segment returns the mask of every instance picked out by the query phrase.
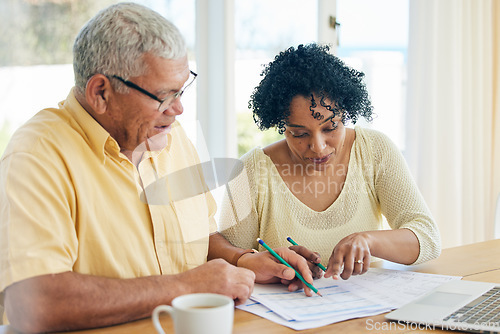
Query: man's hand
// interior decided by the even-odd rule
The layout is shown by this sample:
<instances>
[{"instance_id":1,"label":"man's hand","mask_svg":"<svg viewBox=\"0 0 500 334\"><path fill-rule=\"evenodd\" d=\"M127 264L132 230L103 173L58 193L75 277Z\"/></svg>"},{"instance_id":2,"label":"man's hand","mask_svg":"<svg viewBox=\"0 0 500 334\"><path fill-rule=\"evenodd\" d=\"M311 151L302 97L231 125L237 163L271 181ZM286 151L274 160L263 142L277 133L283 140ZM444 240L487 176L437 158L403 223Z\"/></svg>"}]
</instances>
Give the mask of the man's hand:
<instances>
[{"instance_id":1,"label":"man's hand","mask_svg":"<svg viewBox=\"0 0 500 334\"><path fill-rule=\"evenodd\" d=\"M177 275L181 284L185 284L187 289L189 289L188 293L197 293L206 292L222 294L230 297L234 300L236 305L244 303L250 296L253 290L255 280L255 276L254 272L245 268L238 268L221 259L214 259L196 268Z\"/></svg>"},{"instance_id":2,"label":"man's hand","mask_svg":"<svg viewBox=\"0 0 500 334\"><path fill-rule=\"evenodd\" d=\"M170 304L175 297L188 293L205 292L217 293L229 296L234 299L236 304L240 304L249 298L254 287L255 274L250 270L233 266L220 258L206 263L194 269L176 275L158 275L127 279L109 278L68 272L38 276L20 281L9 286L5 291L5 309L11 326L24 333L39 332L56 332L107 326L148 317L156 306L162 304Z\"/></svg>"}]
</instances>

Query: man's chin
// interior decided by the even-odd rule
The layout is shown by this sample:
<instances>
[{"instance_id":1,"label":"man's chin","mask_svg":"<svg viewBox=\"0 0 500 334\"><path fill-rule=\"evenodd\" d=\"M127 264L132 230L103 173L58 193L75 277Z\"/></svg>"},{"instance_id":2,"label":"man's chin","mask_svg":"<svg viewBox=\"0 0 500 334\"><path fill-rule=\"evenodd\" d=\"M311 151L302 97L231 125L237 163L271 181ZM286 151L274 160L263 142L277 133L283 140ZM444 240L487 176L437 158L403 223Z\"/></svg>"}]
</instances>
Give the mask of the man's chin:
<instances>
[{"instance_id":1,"label":"man's chin","mask_svg":"<svg viewBox=\"0 0 500 334\"><path fill-rule=\"evenodd\" d=\"M168 134L171 130L171 126L166 127L156 128L155 127L155 131L153 135L148 137L147 140L147 150L152 151L160 151L165 148L168 144Z\"/></svg>"},{"instance_id":2,"label":"man's chin","mask_svg":"<svg viewBox=\"0 0 500 334\"><path fill-rule=\"evenodd\" d=\"M171 130L171 126L163 128L161 131L157 131L152 135L148 135L145 141L140 144L133 150L132 155L132 159L135 163L141 160L144 152L147 151L156 151L158 152L164 149L168 144L168 134Z\"/></svg>"}]
</instances>

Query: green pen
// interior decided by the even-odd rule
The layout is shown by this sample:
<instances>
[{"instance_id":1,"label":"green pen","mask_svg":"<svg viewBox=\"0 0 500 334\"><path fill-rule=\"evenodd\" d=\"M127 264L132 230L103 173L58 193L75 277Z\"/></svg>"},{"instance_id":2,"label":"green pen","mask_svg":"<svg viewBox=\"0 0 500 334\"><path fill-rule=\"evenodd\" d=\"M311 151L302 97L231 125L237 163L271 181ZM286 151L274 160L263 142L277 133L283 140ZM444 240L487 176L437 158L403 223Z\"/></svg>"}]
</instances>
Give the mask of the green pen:
<instances>
[{"instance_id":1,"label":"green pen","mask_svg":"<svg viewBox=\"0 0 500 334\"><path fill-rule=\"evenodd\" d=\"M322 297L322 296L318 290L311 284L305 281L305 280L299 272L289 264L280 256L265 243L262 239L258 238L257 239L258 243L264 247L267 250L277 259L282 263L287 266L294 270L297 277L308 287L317 294Z\"/></svg>"},{"instance_id":2,"label":"green pen","mask_svg":"<svg viewBox=\"0 0 500 334\"><path fill-rule=\"evenodd\" d=\"M291 244L295 245L299 246L298 245L292 238L288 236L287 239ZM326 272L327 269L320 263L313 263L316 265L322 269L322 270Z\"/></svg>"}]
</instances>

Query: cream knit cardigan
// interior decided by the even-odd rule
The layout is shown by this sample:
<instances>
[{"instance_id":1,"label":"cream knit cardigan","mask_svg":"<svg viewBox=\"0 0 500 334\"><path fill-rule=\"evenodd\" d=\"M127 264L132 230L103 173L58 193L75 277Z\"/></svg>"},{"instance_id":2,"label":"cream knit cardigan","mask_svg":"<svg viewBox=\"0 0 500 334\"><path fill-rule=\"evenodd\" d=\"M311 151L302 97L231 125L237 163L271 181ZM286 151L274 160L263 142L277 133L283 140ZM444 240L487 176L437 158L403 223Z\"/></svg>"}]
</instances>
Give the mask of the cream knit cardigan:
<instances>
[{"instance_id":1,"label":"cream knit cardigan","mask_svg":"<svg viewBox=\"0 0 500 334\"><path fill-rule=\"evenodd\" d=\"M318 252L326 266L335 245L344 237L355 232L383 229L383 215L392 229L406 228L414 232L420 243L420 253L414 264L421 263L437 257L440 253L441 247L440 234L428 208L411 175L402 154L390 139L380 132L355 126L356 137L351 152L346 179L341 193L332 205L322 212L312 210L294 196L282 179L272 161L260 148L256 148L244 155L241 159L245 165L243 171L228 184L228 191L224 197L219 224L219 230L233 245L243 248L258 248L256 238L260 237L273 248L290 245L285 238L289 235L298 243Z\"/></svg>"}]
</instances>

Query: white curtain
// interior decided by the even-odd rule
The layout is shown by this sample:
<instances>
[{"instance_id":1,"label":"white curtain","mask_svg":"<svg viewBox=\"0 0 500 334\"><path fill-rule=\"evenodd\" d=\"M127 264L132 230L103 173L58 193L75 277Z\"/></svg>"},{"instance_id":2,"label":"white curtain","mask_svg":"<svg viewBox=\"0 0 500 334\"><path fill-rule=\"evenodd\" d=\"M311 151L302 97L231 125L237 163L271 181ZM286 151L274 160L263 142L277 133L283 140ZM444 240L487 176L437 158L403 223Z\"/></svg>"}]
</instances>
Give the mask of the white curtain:
<instances>
[{"instance_id":1,"label":"white curtain","mask_svg":"<svg viewBox=\"0 0 500 334\"><path fill-rule=\"evenodd\" d=\"M500 131L499 42L500 0L410 0L410 29L408 55L408 79L406 127L407 141L406 158L421 190L440 228L444 248L495 238L495 207L500 188Z\"/></svg>"}]
</instances>

